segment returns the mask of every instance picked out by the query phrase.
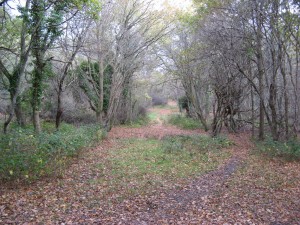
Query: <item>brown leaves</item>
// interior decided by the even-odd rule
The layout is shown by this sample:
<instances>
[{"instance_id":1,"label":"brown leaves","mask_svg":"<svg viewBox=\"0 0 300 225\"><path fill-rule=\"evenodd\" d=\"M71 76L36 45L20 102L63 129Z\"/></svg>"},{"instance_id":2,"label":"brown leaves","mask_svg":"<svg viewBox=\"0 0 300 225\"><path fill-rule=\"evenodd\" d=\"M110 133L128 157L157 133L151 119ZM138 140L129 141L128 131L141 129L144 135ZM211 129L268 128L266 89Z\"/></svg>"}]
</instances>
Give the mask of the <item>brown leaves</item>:
<instances>
[{"instance_id":1,"label":"brown leaves","mask_svg":"<svg viewBox=\"0 0 300 225\"><path fill-rule=\"evenodd\" d=\"M248 155L253 147L247 134L229 137L237 144L228 149L234 157L214 171L193 179L184 179L176 180L172 183L164 182L160 184L148 184L155 189L148 190L144 193L134 192L139 184L132 182L123 183L133 190L124 195L125 187L115 185L108 161L109 151L120 148L117 138L138 137L161 137L168 134L186 134L190 132L160 124L144 128L114 128L108 138L99 146L84 153L65 173L62 179L43 180L26 187L12 188L0 186L0 224L18 223L67 224L206 224L262 224L272 222L294 224L300 224L300 164L295 162L287 163L266 160L254 155ZM151 164L151 159L146 161Z\"/></svg>"}]
</instances>

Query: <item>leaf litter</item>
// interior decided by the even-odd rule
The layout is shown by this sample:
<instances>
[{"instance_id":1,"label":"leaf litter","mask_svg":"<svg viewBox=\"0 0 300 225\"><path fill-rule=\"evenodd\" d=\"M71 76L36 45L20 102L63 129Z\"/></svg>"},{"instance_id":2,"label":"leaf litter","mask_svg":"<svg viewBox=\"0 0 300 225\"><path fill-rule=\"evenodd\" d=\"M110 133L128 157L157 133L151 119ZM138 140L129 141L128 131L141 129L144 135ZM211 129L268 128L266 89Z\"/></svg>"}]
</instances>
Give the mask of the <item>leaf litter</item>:
<instances>
[{"instance_id":1,"label":"leaf litter","mask_svg":"<svg viewBox=\"0 0 300 225\"><path fill-rule=\"evenodd\" d=\"M264 159L250 151L254 148L248 133L242 133L238 135L229 135L229 138L236 144L227 149L233 156L219 165L217 169L200 176L183 179L178 179L165 185L157 185L145 193L131 192L124 195L124 187L114 184L113 177L108 175L110 171L109 164L105 163L108 159L111 151L122 148L122 139L135 138L145 139L150 138L160 139L168 135L181 135L204 134L202 130L189 131L161 123L157 123L141 128L115 127L104 141L98 146L87 151L65 171L64 177L44 179L28 185L22 186L0 185L0 224L141 224L300 224L300 166L298 162L283 162L279 160ZM136 184L130 184L133 190ZM163 114L168 114L164 109Z\"/></svg>"}]
</instances>

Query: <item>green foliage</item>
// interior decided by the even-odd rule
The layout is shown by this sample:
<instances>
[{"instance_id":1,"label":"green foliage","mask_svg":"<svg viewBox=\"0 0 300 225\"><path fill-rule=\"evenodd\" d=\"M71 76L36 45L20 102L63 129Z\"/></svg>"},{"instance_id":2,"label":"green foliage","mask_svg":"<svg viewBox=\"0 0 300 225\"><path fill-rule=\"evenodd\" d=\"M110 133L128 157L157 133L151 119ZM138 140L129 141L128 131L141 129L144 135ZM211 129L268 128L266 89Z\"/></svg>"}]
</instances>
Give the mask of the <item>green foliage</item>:
<instances>
[{"instance_id":1,"label":"green foliage","mask_svg":"<svg viewBox=\"0 0 300 225\"><path fill-rule=\"evenodd\" d=\"M270 157L280 157L289 160L299 160L300 158L300 144L299 140L295 139L290 140L286 142L273 141L271 138L267 138L265 141L257 143L257 148L259 152L266 155Z\"/></svg>"},{"instance_id":2,"label":"green foliage","mask_svg":"<svg viewBox=\"0 0 300 225\"><path fill-rule=\"evenodd\" d=\"M147 115L150 121L155 121L159 118L159 114L156 112L149 112L151 113L147 113L149 114Z\"/></svg>"},{"instance_id":3,"label":"green foliage","mask_svg":"<svg viewBox=\"0 0 300 225\"><path fill-rule=\"evenodd\" d=\"M21 31L22 24L22 20L18 18L14 18L5 21L5 24L0 25L0 33L1 47L14 48L19 47L20 29ZM9 54L9 52L6 53Z\"/></svg>"},{"instance_id":4,"label":"green foliage","mask_svg":"<svg viewBox=\"0 0 300 225\"><path fill-rule=\"evenodd\" d=\"M80 66L76 68L76 72L78 76L80 83L80 87L84 92L91 102L92 104L92 110L97 111L99 107L99 96L96 94L99 93L100 86L99 79L99 64L96 62L83 61L80 65ZM109 104L110 93L110 89L112 80L113 68L111 65L106 65L104 71L103 90L104 88L103 108L104 112L107 112ZM90 83L92 82L93 84Z\"/></svg>"},{"instance_id":5,"label":"green foliage","mask_svg":"<svg viewBox=\"0 0 300 225\"><path fill-rule=\"evenodd\" d=\"M124 146L117 150L110 151L108 162L102 162L105 164L99 164L99 168L104 173L101 179L92 181L93 183L97 182L106 183L114 187L116 191L122 195L144 194L150 192L153 188L170 184L172 184L180 179L202 174L217 168L218 165L230 156L226 151L213 151L209 152L205 151L200 151L196 148L189 151L180 151L175 154L166 153L164 149L164 144L167 140L156 140L150 139L146 140L142 139L127 139L120 142ZM109 170L102 169L104 168L109 168Z\"/></svg>"},{"instance_id":6,"label":"green foliage","mask_svg":"<svg viewBox=\"0 0 300 225\"><path fill-rule=\"evenodd\" d=\"M97 19L102 8L101 2L98 0L69 0L69 2L73 4L73 7L78 9L80 10L85 9L87 14L91 15L93 17L91 18Z\"/></svg>"},{"instance_id":7,"label":"green foliage","mask_svg":"<svg viewBox=\"0 0 300 225\"><path fill-rule=\"evenodd\" d=\"M151 121L149 117L145 116L140 116L134 121L132 121L124 125L127 126L134 128L138 128L148 125L150 122Z\"/></svg>"},{"instance_id":8,"label":"green foliage","mask_svg":"<svg viewBox=\"0 0 300 225\"><path fill-rule=\"evenodd\" d=\"M219 150L223 148L227 148L233 144L230 140L224 137L210 138L212 137L206 136L201 136L197 135L191 136L184 135L181 135L177 136L168 136L163 139L162 148L166 153L176 153L184 151L192 152L199 151L206 152L210 151Z\"/></svg>"},{"instance_id":9,"label":"green foliage","mask_svg":"<svg viewBox=\"0 0 300 225\"><path fill-rule=\"evenodd\" d=\"M166 120L171 124L177 126L183 129L191 129L189 130L198 129L202 127L202 126L200 122L192 118L187 117L179 115L172 115Z\"/></svg>"},{"instance_id":10,"label":"green foliage","mask_svg":"<svg viewBox=\"0 0 300 225\"><path fill-rule=\"evenodd\" d=\"M59 132L55 131L55 125L52 123L44 123L43 128L44 132L36 136L31 126L23 129L18 127L13 129L8 135L0 135L0 180L32 180L42 176L54 174L60 174L63 170L66 164L71 157L77 156L80 150L84 147L88 147L95 141L101 140L106 134L100 130L98 126L84 126L77 128L71 125L63 124Z\"/></svg>"},{"instance_id":11,"label":"green foliage","mask_svg":"<svg viewBox=\"0 0 300 225\"><path fill-rule=\"evenodd\" d=\"M189 111L189 101L187 97L185 96L183 96L178 99L178 104L180 111L180 112L184 109L188 111Z\"/></svg>"}]
</instances>

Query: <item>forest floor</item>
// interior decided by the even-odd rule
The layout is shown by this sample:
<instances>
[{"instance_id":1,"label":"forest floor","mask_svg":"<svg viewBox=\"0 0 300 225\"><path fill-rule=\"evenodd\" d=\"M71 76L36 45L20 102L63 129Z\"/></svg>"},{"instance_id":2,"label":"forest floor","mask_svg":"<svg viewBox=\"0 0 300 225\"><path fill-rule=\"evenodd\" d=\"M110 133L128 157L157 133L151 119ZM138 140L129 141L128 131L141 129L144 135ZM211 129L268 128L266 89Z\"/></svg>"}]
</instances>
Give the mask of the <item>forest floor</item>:
<instances>
[{"instance_id":1,"label":"forest floor","mask_svg":"<svg viewBox=\"0 0 300 225\"><path fill-rule=\"evenodd\" d=\"M300 224L300 163L267 158L263 157L254 151L255 147L248 133L228 134L228 138L233 144L226 148L221 150L202 153L192 156L185 153L167 154L159 150L166 136L183 135L209 135L200 129L194 130L183 130L165 123L165 117L177 112L176 107L172 105L165 108L157 107L150 110L151 124L139 127L129 126L114 127L105 140L95 148L84 151L80 157L67 170L60 178L45 179L20 187L14 187L7 185L0 185L0 224L141 224L279 224Z\"/></svg>"}]
</instances>

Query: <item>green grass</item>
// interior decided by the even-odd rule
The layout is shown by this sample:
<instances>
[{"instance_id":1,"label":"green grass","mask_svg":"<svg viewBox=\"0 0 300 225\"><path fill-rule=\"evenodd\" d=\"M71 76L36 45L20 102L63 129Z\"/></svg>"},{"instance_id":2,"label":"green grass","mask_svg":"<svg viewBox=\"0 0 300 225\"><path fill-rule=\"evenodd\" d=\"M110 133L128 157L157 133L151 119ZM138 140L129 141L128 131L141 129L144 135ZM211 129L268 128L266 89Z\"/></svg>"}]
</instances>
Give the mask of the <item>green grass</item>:
<instances>
[{"instance_id":1,"label":"green grass","mask_svg":"<svg viewBox=\"0 0 300 225\"><path fill-rule=\"evenodd\" d=\"M220 136L213 138L209 136L201 135L202 136L196 135L180 135L178 136L170 136L164 137L163 145L162 146L164 151L168 153L177 152L187 151L192 153L193 151L198 150L196 151L206 152L218 150L229 147L230 146L234 144L228 139L226 137Z\"/></svg>"},{"instance_id":2,"label":"green grass","mask_svg":"<svg viewBox=\"0 0 300 225\"><path fill-rule=\"evenodd\" d=\"M151 113L147 113L147 116L138 118L138 119L129 123L124 124L125 127L136 128L141 128L141 127L149 125L149 124L154 122L161 116L158 113L154 112L149 112Z\"/></svg>"},{"instance_id":3,"label":"green grass","mask_svg":"<svg viewBox=\"0 0 300 225\"><path fill-rule=\"evenodd\" d=\"M197 120L194 120L194 119L179 115L172 115L168 117L167 120L168 123L174 125L183 129L187 129L192 130L202 128L202 127L201 123Z\"/></svg>"},{"instance_id":4,"label":"green grass","mask_svg":"<svg viewBox=\"0 0 300 225\"><path fill-rule=\"evenodd\" d=\"M159 118L159 114L155 112L149 112L151 113L147 113L149 114L147 115L150 120L150 121L154 121L158 119Z\"/></svg>"},{"instance_id":5,"label":"green grass","mask_svg":"<svg viewBox=\"0 0 300 225\"><path fill-rule=\"evenodd\" d=\"M178 109L178 106L172 106L167 104L165 105L158 105L153 107L153 108L164 109Z\"/></svg>"},{"instance_id":6,"label":"green grass","mask_svg":"<svg viewBox=\"0 0 300 225\"><path fill-rule=\"evenodd\" d=\"M103 168L108 168L100 180L93 180L92 183L107 183L114 188L114 191L122 192L123 195L144 194L148 193L155 187L166 186L171 185L175 182L182 179L202 174L212 170L216 169L218 165L230 156L229 152L219 150L226 145L217 142L208 137L196 136L190 137L175 136L177 137L169 137L162 140L145 139L131 139L123 140L121 144L125 147L110 152L108 161L98 165L98 169L104 172ZM175 141L182 147L175 151L169 151L170 142ZM215 143L212 148L207 147L211 141Z\"/></svg>"},{"instance_id":7,"label":"green grass","mask_svg":"<svg viewBox=\"0 0 300 225\"><path fill-rule=\"evenodd\" d=\"M1 134L0 137L0 180L4 181L11 180L26 180L31 181L45 175L52 175L54 174L61 175L69 160L73 157L77 156L79 152L82 148L91 146L95 142L103 138L104 134L97 126L84 126L77 128L72 125L66 124L62 124L60 131L55 131L54 124L48 123L43 123L43 132L37 136L34 132L32 126L30 126L23 128L12 127L12 130L7 135Z\"/></svg>"},{"instance_id":8,"label":"green grass","mask_svg":"<svg viewBox=\"0 0 300 225\"><path fill-rule=\"evenodd\" d=\"M300 141L297 139L293 139L285 142L275 141L273 141L270 137L265 140L265 141L256 143L258 153L265 155L269 157L274 157L281 158L287 160L300 160Z\"/></svg>"},{"instance_id":9,"label":"green grass","mask_svg":"<svg viewBox=\"0 0 300 225\"><path fill-rule=\"evenodd\" d=\"M124 124L125 127L136 128L142 128L140 127L147 126L150 122L150 118L148 117L141 117L136 120L129 123Z\"/></svg>"}]
</instances>

